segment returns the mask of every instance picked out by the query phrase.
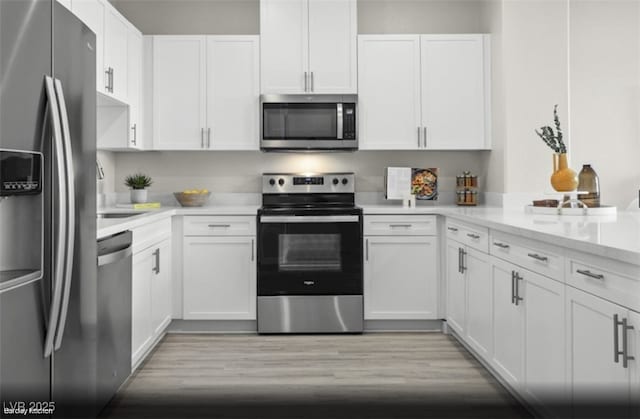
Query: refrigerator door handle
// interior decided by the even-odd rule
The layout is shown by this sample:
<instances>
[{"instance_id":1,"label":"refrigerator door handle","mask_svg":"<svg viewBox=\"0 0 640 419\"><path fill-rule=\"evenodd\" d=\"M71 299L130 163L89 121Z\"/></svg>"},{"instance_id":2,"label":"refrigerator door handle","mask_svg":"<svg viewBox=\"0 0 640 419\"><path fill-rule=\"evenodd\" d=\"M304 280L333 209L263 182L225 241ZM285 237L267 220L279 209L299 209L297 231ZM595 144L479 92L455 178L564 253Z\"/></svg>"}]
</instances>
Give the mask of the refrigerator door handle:
<instances>
[{"instance_id":1,"label":"refrigerator door handle","mask_svg":"<svg viewBox=\"0 0 640 419\"><path fill-rule=\"evenodd\" d=\"M48 358L52 353L55 334L59 319L64 272L64 253L65 237L67 230L66 224L67 218L63 210L67 202L64 166L63 158L64 158L59 110L52 77L45 76L45 89L47 100L47 108L46 112L49 117L53 134L53 153L56 157L52 159L56 166L57 179L53 184L57 185L58 204L55 213L57 220L57 234L55 238L54 253L55 257L52 277L53 291L51 304L48 319L44 349L44 357Z\"/></svg>"},{"instance_id":2,"label":"refrigerator door handle","mask_svg":"<svg viewBox=\"0 0 640 419\"><path fill-rule=\"evenodd\" d=\"M62 126L65 171L66 175L67 201L66 210L67 222L64 279L64 283L62 303L59 322L56 333L54 350L58 350L61 346L67 318L70 296L73 267L73 259L75 247L75 187L74 183L75 175L71 145L70 131L70 127L65 98L61 82L55 79L55 88L60 110L60 114Z\"/></svg>"}]
</instances>

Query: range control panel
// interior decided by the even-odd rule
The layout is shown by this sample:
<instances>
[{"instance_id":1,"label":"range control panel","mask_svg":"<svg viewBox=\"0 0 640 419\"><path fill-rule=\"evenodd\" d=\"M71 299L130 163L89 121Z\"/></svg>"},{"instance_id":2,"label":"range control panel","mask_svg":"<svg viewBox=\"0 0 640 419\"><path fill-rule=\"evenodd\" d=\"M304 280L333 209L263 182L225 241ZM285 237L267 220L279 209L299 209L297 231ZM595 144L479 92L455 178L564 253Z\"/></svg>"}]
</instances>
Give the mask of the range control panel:
<instances>
[{"instance_id":1,"label":"range control panel","mask_svg":"<svg viewBox=\"0 0 640 419\"><path fill-rule=\"evenodd\" d=\"M30 195L42 193L42 175L43 157L41 153L35 152L14 150L0 149L0 196Z\"/></svg>"},{"instance_id":2,"label":"range control panel","mask_svg":"<svg viewBox=\"0 0 640 419\"><path fill-rule=\"evenodd\" d=\"M264 173L262 193L355 193L355 177L354 173L335 173L313 174L290 174Z\"/></svg>"}]
</instances>

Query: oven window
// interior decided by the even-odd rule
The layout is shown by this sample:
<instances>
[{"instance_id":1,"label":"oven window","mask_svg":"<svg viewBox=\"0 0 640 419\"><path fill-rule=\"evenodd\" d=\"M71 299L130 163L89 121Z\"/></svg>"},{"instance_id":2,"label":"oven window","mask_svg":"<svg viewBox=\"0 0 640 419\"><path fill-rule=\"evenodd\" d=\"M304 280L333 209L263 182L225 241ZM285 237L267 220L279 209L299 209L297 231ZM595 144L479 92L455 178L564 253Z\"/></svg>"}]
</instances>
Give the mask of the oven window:
<instances>
[{"instance_id":1,"label":"oven window","mask_svg":"<svg viewBox=\"0 0 640 419\"><path fill-rule=\"evenodd\" d=\"M342 270L341 257L340 238L340 234L280 234L278 238L279 242L278 263L278 271L315 271L334 272Z\"/></svg>"},{"instance_id":2,"label":"oven window","mask_svg":"<svg viewBox=\"0 0 640 419\"><path fill-rule=\"evenodd\" d=\"M292 104L279 104L265 103L263 106L263 139L293 139L297 140L304 139L336 139L337 135L337 111L336 104L326 103Z\"/></svg>"}]
</instances>

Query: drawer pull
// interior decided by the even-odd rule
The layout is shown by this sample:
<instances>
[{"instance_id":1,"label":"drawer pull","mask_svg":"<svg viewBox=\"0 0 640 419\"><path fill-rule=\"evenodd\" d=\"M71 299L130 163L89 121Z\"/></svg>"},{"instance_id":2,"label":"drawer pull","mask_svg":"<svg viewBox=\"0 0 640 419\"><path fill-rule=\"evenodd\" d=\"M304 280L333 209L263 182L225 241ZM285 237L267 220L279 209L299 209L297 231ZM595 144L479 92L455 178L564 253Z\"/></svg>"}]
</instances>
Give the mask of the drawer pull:
<instances>
[{"instance_id":1,"label":"drawer pull","mask_svg":"<svg viewBox=\"0 0 640 419\"><path fill-rule=\"evenodd\" d=\"M494 242L493 245L503 249L507 249L510 248L510 245L498 242Z\"/></svg>"},{"instance_id":2,"label":"drawer pull","mask_svg":"<svg viewBox=\"0 0 640 419\"><path fill-rule=\"evenodd\" d=\"M540 254L532 253L528 253L528 256L539 261L544 261L544 262L548 261L548 257L539 255Z\"/></svg>"},{"instance_id":3,"label":"drawer pull","mask_svg":"<svg viewBox=\"0 0 640 419\"><path fill-rule=\"evenodd\" d=\"M468 232L467 236L473 239L479 239L480 237L480 235L469 233Z\"/></svg>"},{"instance_id":4,"label":"drawer pull","mask_svg":"<svg viewBox=\"0 0 640 419\"><path fill-rule=\"evenodd\" d=\"M228 228L232 226L229 224L209 224L208 227L213 228L219 227L220 228Z\"/></svg>"},{"instance_id":5,"label":"drawer pull","mask_svg":"<svg viewBox=\"0 0 640 419\"><path fill-rule=\"evenodd\" d=\"M410 224L390 224L389 227L392 228L410 228L413 226Z\"/></svg>"},{"instance_id":6,"label":"drawer pull","mask_svg":"<svg viewBox=\"0 0 640 419\"><path fill-rule=\"evenodd\" d=\"M598 274L590 272L592 271L586 270L577 269L576 272L585 276L596 279L603 280L604 280L604 275L602 274Z\"/></svg>"},{"instance_id":7,"label":"drawer pull","mask_svg":"<svg viewBox=\"0 0 640 419\"><path fill-rule=\"evenodd\" d=\"M446 228L450 231L457 232L458 230L458 228L452 227L450 227L450 226Z\"/></svg>"}]
</instances>

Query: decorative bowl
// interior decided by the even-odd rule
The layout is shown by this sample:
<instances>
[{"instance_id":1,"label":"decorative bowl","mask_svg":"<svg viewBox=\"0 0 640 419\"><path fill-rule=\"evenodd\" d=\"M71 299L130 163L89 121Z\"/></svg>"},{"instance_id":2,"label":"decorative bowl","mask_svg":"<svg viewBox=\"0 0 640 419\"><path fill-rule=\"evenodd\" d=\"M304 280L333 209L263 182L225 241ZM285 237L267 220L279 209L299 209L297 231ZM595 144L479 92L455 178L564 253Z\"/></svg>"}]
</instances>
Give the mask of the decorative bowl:
<instances>
[{"instance_id":1,"label":"decorative bowl","mask_svg":"<svg viewBox=\"0 0 640 419\"><path fill-rule=\"evenodd\" d=\"M174 196L183 207L197 207L202 206L210 199L211 192L201 193L194 193L174 192Z\"/></svg>"}]
</instances>

